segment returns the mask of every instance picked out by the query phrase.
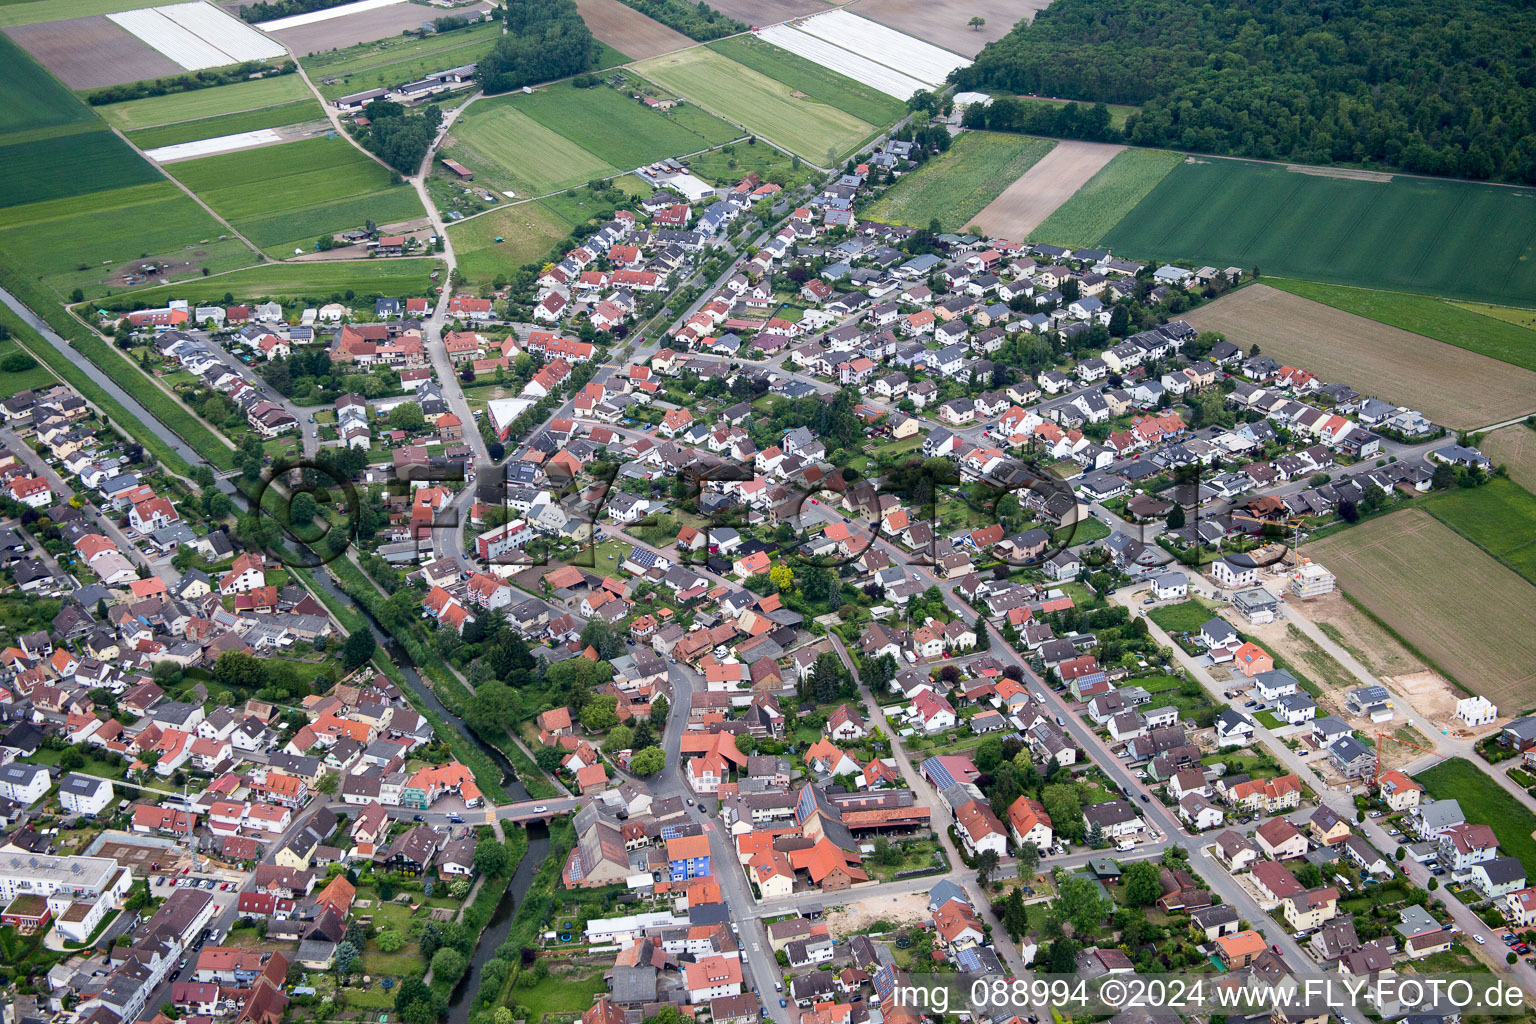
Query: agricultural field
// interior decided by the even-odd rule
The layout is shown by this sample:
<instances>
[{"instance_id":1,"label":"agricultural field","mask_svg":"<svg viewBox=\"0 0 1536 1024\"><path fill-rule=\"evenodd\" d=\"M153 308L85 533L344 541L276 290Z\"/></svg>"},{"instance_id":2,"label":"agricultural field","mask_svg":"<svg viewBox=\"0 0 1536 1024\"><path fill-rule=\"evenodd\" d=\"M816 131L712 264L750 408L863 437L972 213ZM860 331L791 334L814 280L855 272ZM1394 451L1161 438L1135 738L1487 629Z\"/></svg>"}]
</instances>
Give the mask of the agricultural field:
<instances>
[{"instance_id":1,"label":"agricultural field","mask_svg":"<svg viewBox=\"0 0 1536 1024\"><path fill-rule=\"evenodd\" d=\"M211 4L186 2L143 8L105 15L108 19L187 70L217 68L254 60L266 60L286 56L285 48L237 17Z\"/></svg>"},{"instance_id":2,"label":"agricultural field","mask_svg":"<svg viewBox=\"0 0 1536 1024\"><path fill-rule=\"evenodd\" d=\"M397 3L389 6L356 12L273 31L272 36L298 57L400 36L403 31L419 29L422 23L438 16L472 14L488 9L488 5L483 3L452 10L433 11L408 3ZM459 61L438 66L446 69L468 61Z\"/></svg>"},{"instance_id":3,"label":"agricultural field","mask_svg":"<svg viewBox=\"0 0 1536 1024\"><path fill-rule=\"evenodd\" d=\"M318 102L312 99L173 124L160 125L126 133L131 142L146 151L168 146L223 138L265 129L273 129L309 123L326 130L330 127Z\"/></svg>"},{"instance_id":4,"label":"agricultural field","mask_svg":"<svg viewBox=\"0 0 1536 1024\"><path fill-rule=\"evenodd\" d=\"M1150 149L1124 149L1036 227L1031 239L1064 246L1094 246L1141 201L1183 158L1180 154Z\"/></svg>"},{"instance_id":5,"label":"agricultural field","mask_svg":"<svg viewBox=\"0 0 1536 1024\"><path fill-rule=\"evenodd\" d=\"M1225 159L1189 159L1176 167L1101 240L1101 246L1145 259L1257 267L1271 275L1496 303L1529 299L1536 291L1536 189L1387 175L1380 176Z\"/></svg>"},{"instance_id":6,"label":"agricultural field","mask_svg":"<svg viewBox=\"0 0 1536 1024\"><path fill-rule=\"evenodd\" d=\"M0 66L6 70L0 80L0 139L13 143L55 134L67 134L95 126L96 119L91 110L64 88L38 64L28 58L9 37L0 33Z\"/></svg>"},{"instance_id":7,"label":"agricultural field","mask_svg":"<svg viewBox=\"0 0 1536 1024\"><path fill-rule=\"evenodd\" d=\"M1123 150L1121 146L1071 140L1057 142L1054 149L1011 184L976 216L975 223L989 235L1021 240L1029 238L1038 226Z\"/></svg>"},{"instance_id":8,"label":"agricultural field","mask_svg":"<svg viewBox=\"0 0 1536 1024\"><path fill-rule=\"evenodd\" d=\"M1316 301L1522 367L1536 371L1536 324L1531 324L1533 313L1517 307L1452 302L1429 296L1282 279L1271 279L1272 286Z\"/></svg>"},{"instance_id":9,"label":"agricultural field","mask_svg":"<svg viewBox=\"0 0 1536 1024\"><path fill-rule=\"evenodd\" d=\"M174 175L255 243L273 255L286 255L294 246L308 249L321 234L360 227L367 219L384 226L425 216L419 200L408 184L390 186L390 172L341 139L318 138L266 148L175 163Z\"/></svg>"},{"instance_id":10,"label":"agricultural field","mask_svg":"<svg viewBox=\"0 0 1536 1024\"><path fill-rule=\"evenodd\" d=\"M0 29L64 19L106 14L145 6L145 0L70 0L66 5L54 0L26 0L22 2L0 4Z\"/></svg>"},{"instance_id":11,"label":"agricultural field","mask_svg":"<svg viewBox=\"0 0 1536 1024\"><path fill-rule=\"evenodd\" d=\"M287 105L297 101L312 99L312 94L297 73L257 80L109 104L94 108L108 123L126 132L152 127L211 118L251 110Z\"/></svg>"},{"instance_id":12,"label":"agricultural field","mask_svg":"<svg viewBox=\"0 0 1536 1024\"><path fill-rule=\"evenodd\" d=\"M1495 479L1481 487L1451 490L1434 496L1422 506L1439 520L1536 585L1536 495L1505 479Z\"/></svg>"},{"instance_id":13,"label":"agricultural field","mask_svg":"<svg viewBox=\"0 0 1536 1024\"><path fill-rule=\"evenodd\" d=\"M498 275L508 275L523 265L544 259L555 243L569 234L572 224L549 208L542 200L508 205L448 227L448 234L458 259L458 267L474 285L490 284Z\"/></svg>"},{"instance_id":14,"label":"agricultural field","mask_svg":"<svg viewBox=\"0 0 1536 1024\"><path fill-rule=\"evenodd\" d=\"M929 159L922 167L905 175L865 212L865 218L926 228L934 219L947 231L966 230L976 216L1010 185L1050 152L1056 142L1012 134L966 132L956 138L949 151Z\"/></svg>"},{"instance_id":15,"label":"agricultural field","mask_svg":"<svg viewBox=\"0 0 1536 1024\"><path fill-rule=\"evenodd\" d=\"M487 24L420 39L398 35L305 56L299 61L326 100L374 88L391 86L415 79L432 72L474 62L489 52L501 30L499 24Z\"/></svg>"},{"instance_id":16,"label":"agricultural field","mask_svg":"<svg viewBox=\"0 0 1536 1024\"><path fill-rule=\"evenodd\" d=\"M1536 411L1536 373L1501 363L1497 360L1260 284L1252 284L1187 313L1185 318L1198 329L1219 331L1245 350L1255 343L1267 355L1293 365L1303 366L1326 380L1342 382L1387 401L1417 409L1434 422L1458 429L1475 428Z\"/></svg>"},{"instance_id":17,"label":"agricultural field","mask_svg":"<svg viewBox=\"0 0 1536 1024\"><path fill-rule=\"evenodd\" d=\"M881 126L893 123L907 114L905 105L888 94L750 35L738 35L707 44L710 48L751 69L785 84L795 90L852 115L872 125Z\"/></svg>"},{"instance_id":18,"label":"agricultural field","mask_svg":"<svg viewBox=\"0 0 1536 1024\"><path fill-rule=\"evenodd\" d=\"M122 294L122 302L138 306L159 305L173 298L185 298L194 303L221 302L227 293L237 301L297 299L324 300L350 290L359 295L413 296L426 294L433 286L429 273L442 268L441 260L426 258L402 258L333 262L267 264L174 285L148 288Z\"/></svg>"},{"instance_id":19,"label":"agricultural field","mask_svg":"<svg viewBox=\"0 0 1536 1024\"><path fill-rule=\"evenodd\" d=\"M1536 588L1420 508L1411 508L1376 518L1310 544L1309 555L1333 571L1344 591L1415 646L1420 653L1451 678L1476 682L1479 691L1502 706L1526 707L1536 703L1536 670L1525 653L1523 639L1536 630Z\"/></svg>"},{"instance_id":20,"label":"agricultural field","mask_svg":"<svg viewBox=\"0 0 1536 1024\"><path fill-rule=\"evenodd\" d=\"M695 45L693 40L679 32L616 0L576 0L578 12L597 40L627 56L624 62L652 57Z\"/></svg>"},{"instance_id":21,"label":"agricultural field","mask_svg":"<svg viewBox=\"0 0 1536 1024\"><path fill-rule=\"evenodd\" d=\"M684 105L667 114L655 111L606 86L580 90L561 83L528 94L516 93L477 102L455 124L445 155L463 162L499 187L515 190L519 198L540 195L618 173L666 157L680 156L726 143L741 135L737 129L697 108Z\"/></svg>"},{"instance_id":22,"label":"agricultural field","mask_svg":"<svg viewBox=\"0 0 1536 1024\"><path fill-rule=\"evenodd\" d=\"M1479 445L1481 451L1497 466L1502 465L1507 467L1510 479L1528 491L1536 492L1536 430L1523 422L1506 427L1485 435Z\"/></svg>"},{"instance_id":23,"label":"agricultural field","mask_svg":"<svg viewBox=\"0 0 1536 1024\"><path fill-rule=\"evenodd\" d=\"M163 268L160 275L170 278L225 270L255 262L255 255L242 242L227 237L228 231L170 181L161 181L7 208L0 224L0 261L42 286L51 298L63 299L78 287L92 299L124 286L126 266L149 262Z\"/></svg>"},{"instance_id":24,"label":"agricultural field","mask_svg":"<svg viewBox=\"0 0 1536 1024\"><path fill-rule=\"evenodd\" d=\"M1020 19L1030 19L1049 4L1050 0L857 0L845 8L850 13L879 22L890 27L916 36L967 57L975 57L982 47L1008 33ZM968 23L975 16L983 17L985 24L974 28Z\"/></svg>"},{"instance_id":25,"label":"agricultural field","mask_svg":"<svg viewBox=\"0 0 1536 1024\"><path fill-rule=\"evenodd\" d=\"M880 64L897 69L935 88L942 87L952 72L971 63L969 59L924 41L928 34L926 30L920 32L920 38L842 10L833 10L795 23L795 28Z\"/></svg>"},{"instance_id":26,"label":"agricultural field","mask_svg":"<svg viewBox=\"0 0 1536 1024\"><path fill-rule=\"evenodd\" d=\"M930 84L879 62L838 46L818 36L803 32L786 24L770 26L755 33L757 38L842 76L877 90L897 100L905 101L917 92L930 88Z\"/></svg>"},{"instance_id":27,"label":"agricultural field","mask_svg":"<svg viewBox=\"0 0 1536 1024\"><path fill-rule=\"evenodd\" d=\"M791 87L744 66L707 47L698 47L635 65L635 72L819 165L827 163L829 153L839 160L876 132L874 125L807 95L799 95Z\"/></svg>"},{"instance_id":28,"label":"agricultural field","mask_svg":"<svg viewBox=\"0 0 1536 1024\"><path fill-rule=\"evenodd\" d=\"M70 89L88 89L178 74L185 69L104 16L88 16L55 21L38 21L7 29L8 35Z\"/></svg>"},{"instance_id":29,"label":"agricultural field","mask_svg":"<svg viewBox=\"0 0 1536 1024\"><path fill-rule=\"evenodd\" d=\"M112 132L101 130L0 146L0 170L4 183L0 207L15 206L85 194L97 190L124 187L159 180L159 172Z\"/></svg>"},{"instance_id":30,"label":"agricultural field","mask_svg":"<svg viewBox=\"0 0 1536 1024\"><path fill-rule=\"evenodd\" d=\"M764 26L790 18L825 12L827 7L823 0L718 0L709 5L724 14L752 26ZM827 0L835 4L843 0Z\"/></svg>"},{"instance_id":31,"label":"agricultural field","mask_svg":"<svg viewBox=\"0 0 1536 1024\"><path fill-rule=\"evenodd\" d=\"M748 173L757 173L762 181L780 184L787 192L820 177L802 162L797 166L794 158L765 143L742 143L733 144L692 157L687 161L690 172L719 187L732 186ZM638 182L638 177L629 179Z\"/></svg>"}]
</instances>

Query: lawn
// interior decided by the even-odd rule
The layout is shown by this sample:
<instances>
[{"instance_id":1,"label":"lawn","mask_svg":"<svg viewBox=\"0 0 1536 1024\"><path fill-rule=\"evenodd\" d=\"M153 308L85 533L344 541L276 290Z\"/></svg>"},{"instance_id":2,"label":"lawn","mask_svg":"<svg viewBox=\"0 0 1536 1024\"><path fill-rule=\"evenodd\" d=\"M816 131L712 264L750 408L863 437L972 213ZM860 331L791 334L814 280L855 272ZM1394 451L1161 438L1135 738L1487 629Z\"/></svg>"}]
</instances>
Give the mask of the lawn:
<instances>
[{"instance_id":1,"label":"lawn","mask_svg":"<svg viewBox=\"0 0 1536 1024\"><path fill-rule=\"evenodd\" d=\"M926 228L932 220L938 220L942 228L953 231L964 230L972 218L1055 146L1053 141L1011 134L979 132L967 132L958 137L948 151L929 159L922 167L904 176L865 212L865 218Z\"/></svg>"},{"instance_id":2,"label":"lawn","mask_svg":"<svg viewBox=\"0 0 1536 1024\"><path fill-rule=\"evenodd\" d=\"M478 102L469 108L454 128L450 155L496 181L509 183L520 195L540 195L618 173L662 158L680 156L723 144L741 135L734 127L698 109L683 106L669 113L656 112L604 85L584 90L560 83L527 94L517 93Z\"/></svg>"},{"instance_id":3,"label":"lawn","mask_svg":"<svg viewBox=\"0 0 1536 1024\"><path fill-rule=\"evenodd\" d=\"M0 34L0 65L6 69L0 80L0 137L23 132L39 135L50 129L56 131L67 125L86 124L96 120L91 111L7 36ZM0 10L0 25L4 24L4 10Z\"/></svg>"},{"instance_id":4,"label":"lawn","mask_svg":"<svg viewBox=\"0 0 1536 1024\"><path fill-rule=\"evenodd\" d=\"M595 997L607 989L601 969L581 976L562 976L557 973L552 973L532 987L519 987L515 990L517 1002L528 1007L528 1024L539 1024L548 1017L567 1018L575 1017L591 1006Z\"/></svg>"},{"instance_id":5,"label":"lawn","mask_svg":"<svg viewBox=\"0 0 1536 1024\"><path fill-rule=\"evenodd\" d=\"M490 50L501 30L499 22L420 39L401 35L327 52L312 54L301 59L301 64L327 100L374 88L391 86L418 78L431 72L475 62Z\"/></svg>"},{"instance_id":6,"label":"lawn","mask_svg":"<svg viewBox=\"0 0 1536 1024\"><path fill-rule=\"evenodd\" d=\"M95 109L111 124L126 132L150 127L208 118L261 108L285 105L302 99L312 99L312 94L297 73L268 78L104 105Z\"/></svg>"},{"instance_id":7,"label":"lawn","mask_svg":"<svg viewBox=\"0 0 1536 1024\"><path fill-rule=\"evenodd\" d=\"M1435 495L1422 506L1443 523L1530 581L1536 584L1536 496L1506 479L1495 478L1483 487L1455 489Z\"/></svg>"},{"instance_id":8,"label":"lawn","mask_svg":"<svg viewBox=\"0 0 1536 1024\"><path fill-rule=\"evenodd\" d=\"M1202 625L1214 617L1214 613L1206 606L1192 599L1176 604L1157 607L1148 612L1148 616L1165 630L1171 633L1197 633Z\"/></svg>"},{"instance_id":9,"label":"lawn","mask_svg":"<svg viewBox=\"0 0 1536 1024\"><path fill-rule=\"evenodd\" d=\"M221 302L227 292L239 301L275 299L329 301L333 295L351 290L360 295L418 296L427 294L431 288L430 272L443 266L439 260L431 258L403 258L365 261L270 264L176 285L155 287L122 294L123 301L135 306L160 304L173 297L186 298L195 305L204 302Z\"/></svg>"},{"instance_id":10,"label":"lawn","mask_svg":"<svg viewBox=\"0 0 1536 1024\"><path fill-rule=\"evenodd\" d=\"M778 149L765 143L736 143L692 157L688 162L690 171L708 182L720 186L731 186L749 173L756 173L763 181L778 184L788 192L820 176L803 163L796 166L797 160Z\"/></svg>"},{"instance_id":11,"label":"lawn","mask_svg":"<svg viewBox=\"0 0 1536 1024\"><path fill-rule=\"evenodd\" d=\"M1430 296L1282 279L1266 279L1271 286L1343 310L1519 366L1536 370L1536 330L1520 324L1531 322L1531 312L1506 306L1466 306Z\"/></svg>"},{"instance_id":12,"label":"lawn","mask_svg":"<svg viewBox=\"0 0 1536 1024\"><path fill-rule=\"evenodd\" d=\"M1502 853L1519 859L1529 875L1536 875L1536 840L1532 837L1536 828L1536 815L1512 798L1496 783L1471 762L1461 758L1452 758L1418 774L1416 778L1434 799L1456 799L1469 823L1487 825L1495 832Z\"/></svg>"},{"instance_id":13,"label":"lawn","mask_svg":"<svg viewBox=\"0 0 1536 1024\"><path fill-rule=\"evenodd\" d=\"M744 34L710 42L708 47L743 65L789 86L794 90L837 108L869 124L879 126L892 123L907 114L906 105L896 98L749 34Z\"/></svg>"},{"instance_id":14,"label":"lawn","mask_svg":"<svg viewBox=\"0 0 1536 1024\"><path fill-rule=\"evenodd\" d=\"M382 225L425 216L419 200L408 184L390 185L391 173L340 138L316 138L250 151L225 154L177 163L172 168L173 174L259 246L276 254L297 245L307 250L321 234L359 227L368 219Z\"/></svg>"},{"instance_id":15,"label":"lawn","mask_svg":"<svg viewBox=\"0 0 1536 1024\"><path fill-rule=\"evenodd\" d=\"M447 228L461 270L473 283L486 284L499 274L509 274L524 264L544 260L555 243L569 234L571 224L553 212L541 201L508 205Z\"/></svg>"},{"instance_id":16,"label":"lawn","mask_svg":"<svg viewBox=\"0 0 1536 1024\"><path fill-rule=\"evenodd\" d=\"M1445 180L1396 177L1386 182L1289 171L1285 166L1238 160L1212 159L1181 162L1100 241L1102 247L1142 259L1259 267L1268 274L1498 303L1530 299L1536 284L1536 190Z\"/></svg>"},{"instance_id":17,"label":"lawn","mask_svg":"<svg viewBox=\"0 0 1536 1024\"><path fill-rule=\"evenodd\" d=\"M11 207L130 186L160 180L160 173L122 140L110 131L102 130L45 138L0 147L0 166L3 170L3 187L0 191L0 207Z\"/></svg>"},{"instance_id":18,"label":"lawn","mask_svg":"<svg viewBox=\"0 0 1536 1024\"><path fill-rule=\"evenodd\" d=\"M316 101L309 99L201 119L152 127L128 132L128 138L141 149L151 149L163 146L215 138L267 128L274 128L324 119L324 113Z\"/></svg>"},{"instance_id":19,"label":"lawn","mask_svg":"<svg viewBox=\"0 0 1536 1024\"><path fill-rule=\"evenodd\" d=\"M796 89L738 63L708 47L696 47L636 64L633 69L651 80L820 165L828 163L828 155L841 159L874 133L873 124L808 95L795 96Z\"/></svg>"},{"instance_id":20,"label":"lawn","mask_svg":"<svg viewBox=\"0 0 1536 1024\"><path fill-rule=\"evenodd\" d=\"M10 207L0 222L0 261L28 281L41 281L51 293L50 298L66 296L77 286L92 296L104 293L116 264L145 255L206 266L216 262L215 270L255 261L254 254L237 240L218 241L228 231L171 182L162 181Z\"/></svg>"},{"instance_id":21,"label":"lawn","mask_svg":"<svg viewBox=\"0 0 1536 1024\"><path fill-rule=\"evenodd\" d=\"M1151 191L1183 158L1180 154L1148 149L1127 149L1115 156L1034 231L1033 239L1060 245L1094 245Z\"/></svg>"},{"instance_id":22,"label":"lawn","mask_svg":"<svg viewBox=\"0 0 1536 1024\"><path fill-rule=\"evenodd\" d=\"M9 396L24 390L47 387L56 383L56 379L46 367L38 363L31 368L17 372L0 371L0 393ZM0 342L0 363L11 355L24 352L15 340L8 339Z\"/></svg>"}]
</instances>

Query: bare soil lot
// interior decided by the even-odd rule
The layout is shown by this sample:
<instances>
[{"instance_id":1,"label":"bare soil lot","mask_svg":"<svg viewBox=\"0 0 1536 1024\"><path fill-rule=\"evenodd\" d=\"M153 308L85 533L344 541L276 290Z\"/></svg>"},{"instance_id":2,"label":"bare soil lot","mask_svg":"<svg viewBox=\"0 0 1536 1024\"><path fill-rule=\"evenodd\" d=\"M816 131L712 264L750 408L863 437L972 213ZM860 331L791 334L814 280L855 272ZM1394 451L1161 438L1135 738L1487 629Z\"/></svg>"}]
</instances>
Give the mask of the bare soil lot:
<instances>
[{"instance_id":1,"label":"bare soil lot","mask_svg":"<svg viewBox=\"0 0 1536 1024\"><path fill-rule=\"evenodd\" d=\"M577 10L595 37L633 60L641 60L696 45L692 39L616 0L577 0Z\"/></svg>"},{"instance_id":2,"label":"bare soil lot","mask_svg":"<svg viewBox=\"0 0 1536 1024\"><path fill-rule=\"evenodd\" d=\"M791 19L825 12L846 2L845 0L767 0L718 0L710 5L722 13L755 27L763 27L783 22Z\"/></svg>"},{"instance_id":3,"label":"bare soil lot","mask_svg":"<svg viewBox=\"0 0 1536 1024\"><path fill-rule=\"evenodd\" d=\"M1510 479L1529 491L1536 492L1536 432L1522 423L1502 428L1486 435L1480 446L1485 455L1496 465L1502 464L1507 466Z\"/></svg>"},{"instance_id":4,"label":"bare soil lot","mask_svg":"<svg viewBox=\"0 0 1536 1024\"><path fill-rule=\"evenodd\" d=\"M1312 544L1310 554L1334 573L1343 589L1454 678L1504 707L1529 707L1536 702L1536 672L1525 652L1526 639L1536 632L1536 588L1421 509L1409 509L1378 518ZM1434 720L1440 699L1425 691L1425 715Z\"/></svg>"},{"instance_id":5,"label":"bare soil lot","mask_svg":"<svg viewBox=\"0 0 1536 1024\"><path fill-rule=\"evenodd\" d=\"M1536 373L1256 283L1188 313L1186 319L1198 329L1220 331L1243 350L1257 343L1265 355L1394 403L1415 408L1435 422L1453 428L1473 428L1536 411Z\"/></svg>"},{"instance_id":6,"label":"bare soil lot","mask_svg":"<svg viewBox=\"0 0 1536 1024\"><path fill-rule=\"evenodd\" d=\"M422 23L438 17L476 13L488 9L490 5L482 3L470 7L440 10L409 3L402 3L270 33L270 35L297 56L350 46L396 35L407 29L419 29Z\"/></svg>"},{"instance_id":7,"label":"bare soil lot","mask_svg":"<svg viewBox=\"0 0 1536 1024\"><path fill-rule=\"evenodd\" d=\"M874 20L965 56L974 57L984 45L1002 37L1021 19L1031 20L1037 12L1048 6L1050 0L857 0L845 8L851 13ZM985 25L978 29L969 28L968 23L973 16L985 18Z\"/></svg>"},{"instance_id":8,"label":"bare soil lot","mask_svg":"<svg viewBox=\"0 0 1536 1024\"><path fill-rule=\"evenodd\" d=\"M925 890L892 897L858 899L828 913L826 922L831 935L839 937L859 932L880 920L895 925L911 924L930 918L927 908L928 894Z\"/></svg>"},{"instance_id":9,"label":"bare soil lot","mask_svg":"<svg viewBox=\"0 0 1536 1024\"><path fill-rule=\"evenodd\" d=\"M1010 185L972 220L988 234L1022 241L1125 147L1116 145L1067 140L1060 142L1044 157Z\"/></svg>"},{"instance_id":10,"label":"bare soil lot","mask_svg":"<svg viewBox=\"0 0 1536 1024\"><path fill-rule=\"evenodd\" d=\"M7 30L11 37L71 89L89 89L182 73L182 68L102 15L14 27Z\"/></svg>"}]
</instances>

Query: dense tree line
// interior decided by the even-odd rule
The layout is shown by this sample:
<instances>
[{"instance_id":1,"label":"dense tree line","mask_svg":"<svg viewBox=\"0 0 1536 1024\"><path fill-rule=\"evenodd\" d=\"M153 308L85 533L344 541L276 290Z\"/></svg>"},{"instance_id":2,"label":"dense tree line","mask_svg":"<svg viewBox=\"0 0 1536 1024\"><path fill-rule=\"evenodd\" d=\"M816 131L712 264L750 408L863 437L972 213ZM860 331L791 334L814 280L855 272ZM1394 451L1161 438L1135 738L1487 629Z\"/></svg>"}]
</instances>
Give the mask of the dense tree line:
<instances>
[{"instance_id":1,"label":"dense tree line","mask_svg":"<svg viewBox=\"0 0 1536 1024\"><path fill-rule=\"evenodd\" d=\"M256 23L335 7L354 0L261 0L261 2L240 6L240 17L247 22Z\"/></svg>"},{"instance_id":2,"label":"dense tree line","mask_svg":"<svg viewBox=\"0 0 1536 1024\"><path fill-rule=\"evenodd\" d=\"M562 78L588 70L595 61L598 50L596 42L572 0L507 0L503 15L506 33L498 39L490 54L478 62L477 77L486 93L506 92L532 84Z\"/></svg>"},{"instance_id":3,"label":"dense tree line","mask_svg":"<svg viewBox=\"0 0 1536 1024\"><path fill-rule=\"evenodd\" d=\"M254 74L265 71L266 76L294 73L298 65L290 60L272 66L262 61L252 61L224 68L191 72L184 74L115 85L95 90L86 97L90 105L103 105L129 100L180 93L246 81Z\"/></svg>"},{"instance_id":4,"label":"dense tree line","mask_svg":"<svg viewBox=\"0 0 1536 1024\"><path fill-rule=\"evenodd\" d=\"M965 109L963 124L967 128L1099 141L1114 141L1121 137L1121 131L1112 126L1108 107L1102 103L1092 105L1071 103L1065 105L1003 97L999 97L989 105L973 104Z\"/></svg>"},{"instance_id":5,"label":"dense tree line","mask_svg":"<svg viewBox=\"0 0 1536 1024\"><path fill-rule=\"evenodd\" d=\"M1194 3L1189 0L1060 0L984 49L973 64L955 73L960 87L1141 106L1118 135L1135 144L1313 163L1379 164L1417 172L1478 179L1536 182L1536 70L1531 41L1536 38L1536 9L1513 1L1468 5L1448 0L1363 0L1350 4L1294 0Z\"/></svg>"},{"instance_id":6,"label":"dense tree line","mask_svg":"<svg viewBox=\"0 0 1536 1024\"><path fill-rule=\"evenodd\" d=\"M682 0L621 0L627 5L697 41L705 42L747 30L749 26L714 9L702 0L692 3Z\"/></svg>"},{"instance_id":7,"label":"dense tree line","mask_svg":"<svg viewBox=\"0 0 1536 1024\"><path fill-rule=\"evenodd\" d=\"M419 168L442 121L442 113L436 103L414 112L394 101L376 100L367 107L369 125L363 139L366 146L387 163L403 174L414 174Z\"/></svg>"}]
</instances>

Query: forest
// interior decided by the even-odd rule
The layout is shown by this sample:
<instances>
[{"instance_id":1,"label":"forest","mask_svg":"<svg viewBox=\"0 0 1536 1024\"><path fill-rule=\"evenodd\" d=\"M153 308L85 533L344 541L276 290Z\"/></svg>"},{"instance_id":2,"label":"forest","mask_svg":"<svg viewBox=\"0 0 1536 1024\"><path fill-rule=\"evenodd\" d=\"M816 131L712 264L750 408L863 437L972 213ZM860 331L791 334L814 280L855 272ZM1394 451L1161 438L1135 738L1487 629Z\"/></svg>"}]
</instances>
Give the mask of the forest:
<instances>
[{"instance_id":1,"label":"forest","mask_svg":"<svg viewBox=\"0 0 1536 1024\"><path fill-rule=\"evenodd\" d=\"M490 54L479 61L476 75L487 94L507 92L532 84L563 78L588 70L596 59L598 46L572 0L507 0L503 16L506 33L498 39Z\"/></svg>"},{"instance_id":2,"label":"forest","mask_svg":"<svg viewBox=\"0 0 1536 1024\"><path fill-rule=\"evenodd\" d=\"M1447 0L1360 0L1356 3L1240 0L1218 4L1173 0L1056 0L1031 22L1022 22L954 75L960 88L1141 106L1127 121L1121 140L1132 144L1307 163L1365 165L1470 179L1536 183L1536 8L1511 1L1468 5Z\"/></svg>"}]
</instances>

